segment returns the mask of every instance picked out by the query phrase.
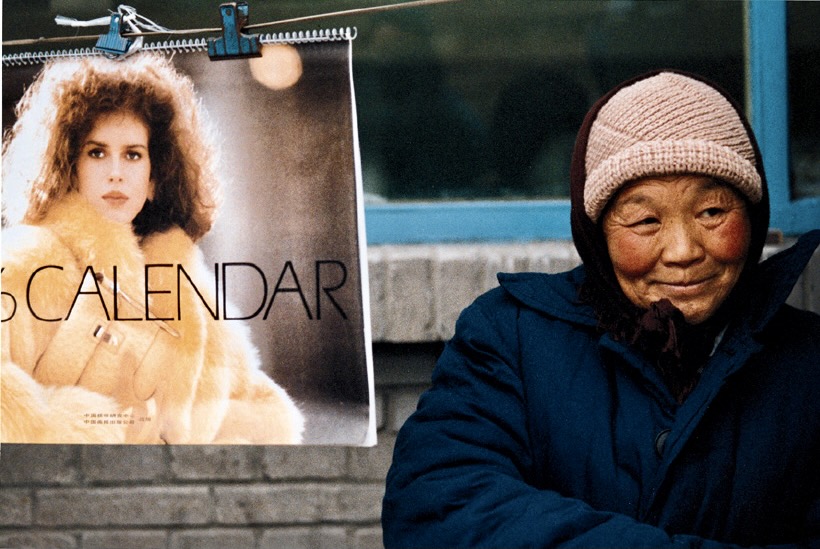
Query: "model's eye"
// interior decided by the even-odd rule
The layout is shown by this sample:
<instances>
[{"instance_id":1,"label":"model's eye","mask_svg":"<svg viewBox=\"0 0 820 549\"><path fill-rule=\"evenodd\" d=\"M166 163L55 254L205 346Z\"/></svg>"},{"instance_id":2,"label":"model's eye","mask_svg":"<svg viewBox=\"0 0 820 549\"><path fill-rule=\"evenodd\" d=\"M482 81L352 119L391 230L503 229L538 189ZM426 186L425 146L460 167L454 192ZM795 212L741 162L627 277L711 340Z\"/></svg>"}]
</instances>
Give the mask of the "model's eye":
<instances>
[{"instance_id":1,"label":"model's eye","mask_svg":"<svg viewBox=\"0 0 820 549\"><path fill-rule=\"evenodd\" d=\"M96 147L88 149L87 154L90 158L97 158L97 159L106 157L105 156L105 152L102 148Z\"/></svg>"},{"instance_id":2,"label":"model's eye","mask_svg":"<svg viewBox=\"0 0 820 549\"><path fill-rule=\"evenodd\" d=\"M142 153L137 151L130 151L126 152L126 158L129 160L138 160L142 158Z\"/></svg>"}]
</instances>

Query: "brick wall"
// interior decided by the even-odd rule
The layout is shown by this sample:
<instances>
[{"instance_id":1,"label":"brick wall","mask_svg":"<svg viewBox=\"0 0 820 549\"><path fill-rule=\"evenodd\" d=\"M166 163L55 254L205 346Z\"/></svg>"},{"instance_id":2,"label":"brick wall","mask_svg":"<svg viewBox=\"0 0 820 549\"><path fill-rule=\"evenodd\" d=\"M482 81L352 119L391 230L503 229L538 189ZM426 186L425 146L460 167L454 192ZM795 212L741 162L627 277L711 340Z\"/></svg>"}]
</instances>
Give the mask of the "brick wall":
<instances>
[{"instance_id":1,"label":"brick wall","mask_svg":"<svg viewBox=\"0 0 820 549\"><path fill-rule=\"evenodd\" d=\"M307 549L382 548L379 518L384 479L389 466L396 432L415 407L419 394L426 388L441 343L403 345L376 343L374 353L376 365L378 445L373 448L316 447L174 446L131 446L3 445L0 451L0 547L161 549L256 548Z\"/></svg>"},{"instance_id":2,"label":"brick wall","mask_svg":"<svg viewBox=\"0 0 820 549\"><path fill-rule=\"evenodd\" d=\"M0 460L0 547L75 548L264 548L381 548L379 517L384 478L389 465L396 428L411 409L424 384L413 388L404 381L394 386L402 397L395 399L381 391L378 399L380 427L378 447L372 448L316 447L174 446L131 446L3 445Z\"/></svg>"},{"instance_id":3,"label":"brick wall","mask_svg":"<svg viewBox=\"0 0 820 549\"><path fill-rule=\"evenodd\" d=\"M481 292L494 285L495 272L523 270L563 271L578 262L569 242L546 242L530 244L502 245L375 247L369 251L379 445L374 448L307 447L156 447L3 445L0 455L0 547L185 549L189 548L381 548L379 519L383 484L397 430L416 405L419 394L428 384L435 359L452 330L457 313ZM790 301L799 306L820 312L820 253L816 256Z\"/></svg>"},{"instance_id":4,"label":"brick wall","mask_svg":"<svg viewBox=\"0 0 820 549\"><path fill-rule=\"evenodd\" d=\"M377 449L222 447L151 447L3 446L0 547L163 548L244 547L380 547L378 523L382 481L389 458L385 454L387 441Z\"/></svg>"}]
</instances>

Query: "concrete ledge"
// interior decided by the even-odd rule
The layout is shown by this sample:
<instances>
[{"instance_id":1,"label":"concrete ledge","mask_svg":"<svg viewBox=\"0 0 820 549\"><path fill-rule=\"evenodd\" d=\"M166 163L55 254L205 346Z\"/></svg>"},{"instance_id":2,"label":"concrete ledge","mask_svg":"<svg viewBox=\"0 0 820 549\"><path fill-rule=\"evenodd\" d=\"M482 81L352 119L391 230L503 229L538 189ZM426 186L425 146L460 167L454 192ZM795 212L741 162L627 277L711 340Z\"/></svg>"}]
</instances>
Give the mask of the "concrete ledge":
<instances>
[{"instance_id":1,"label":"concrete ledge","mask_svg":"<svg viewBox=\"0 0 820 549\"><path fill-rule=\"evenodd\" d=\"M568 241L549 241L533 243L490 244L443 244L439 245L375 246L368 248L373 341L403 343L442 341L449 339L452 335L455 322L461 311L479 295L497 285L496 274L500 272L538 271L559 272L575 267L580 261L572 243Z\"/></svg>"},{"instance_id":2,"label":"concrete ledge","mask_svg":"<svg viewBox=\"0 0 820 549\"><path fill-rule=\"evenodd\" d=\"M395 343L415 343L445 341L452 336L455 322L461 311L479 295L497 285L496 273L531 271L554 273L569 270L581 262L571 241L545 241L529 243L410 245L395 245L373 246L368 248L370 284L372 336L374 342ZM788 302L798 307L820 312L820 252L815 255ZM764 258L788 247L788 243L766 247Z\"/></svg>"}]
</instances>

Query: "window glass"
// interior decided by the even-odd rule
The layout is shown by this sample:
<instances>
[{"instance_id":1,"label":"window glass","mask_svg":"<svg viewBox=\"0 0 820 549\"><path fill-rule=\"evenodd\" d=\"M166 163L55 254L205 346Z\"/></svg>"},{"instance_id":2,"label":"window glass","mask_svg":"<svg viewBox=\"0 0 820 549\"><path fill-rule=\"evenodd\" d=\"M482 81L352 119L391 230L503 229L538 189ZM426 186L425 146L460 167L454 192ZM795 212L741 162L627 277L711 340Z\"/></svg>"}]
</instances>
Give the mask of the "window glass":
<instances>
[{"instance_id":1,"label":"window glass","mask_svg":"<svg viewBox=\"0 0 820 549\"><path fill-rule=\"evenodd\" d=\"M820 19L820 3L812 2L789 2L788 7L788 50L790 155L790 168L792 183L792 194L794 198L820 196L820 96L817 89L820 77L820 36L817 30L817 23Z\"/></svg>"},{"instance_id":2,"label":"window glass","mask_svg":"<svg viewBox=\"0 0 820 549\"><path fill-rule=\"evenodd\" d=\"M627 1L580 1L536 2L529 0L472 0L418 10L393 12L374 17L358 28L356 74L365 187L373 197L390 200L488 198L567 198L570 154L577 130L592 101L620 81L654 68L671 67L698 72L717 81L741 102L744 96L743 19L741 2Z\"/></svg>"},{"instance_id":3,"label":"window glass","mask_svg":"<svg viewBox=\"0 0 820 549\"><path fill-rule=\"evenodd\" d=\"M693 71L714 79L740 101L744 96L743 2L610 0L605 1L466 0L265 28L253 33L355 26L358 32L353 48L364 184L369 201L567 198L570 153L578 127L591 102L620 81L651 69L667 67ZM54 25L56 14L80 18L100 17L119 3L112 0L4 0L3 39L102 33L102 28L76 30ZM217 4L188 0L144 0L138 5L139 13L172 29L219 27ZM250 24L315 14L395 3L378 0L255 0L250 3ZM817 18L806 18L803 41L818 43L810 27ZM68 47L91 47L94 43L71 43Z\"/></svg>"}]
</instances>

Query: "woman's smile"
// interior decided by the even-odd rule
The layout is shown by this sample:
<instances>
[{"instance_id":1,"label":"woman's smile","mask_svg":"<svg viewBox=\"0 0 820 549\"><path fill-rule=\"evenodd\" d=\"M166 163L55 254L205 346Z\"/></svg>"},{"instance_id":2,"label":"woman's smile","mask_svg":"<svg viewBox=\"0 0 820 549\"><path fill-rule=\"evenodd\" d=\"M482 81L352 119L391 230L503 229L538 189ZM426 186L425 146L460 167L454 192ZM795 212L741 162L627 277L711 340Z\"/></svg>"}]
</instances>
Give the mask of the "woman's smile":
<instances>
[{"instance_id":1,"label":"woman's smile","mask_svg":"<svg viewBox=\"0 0 820 549\"><path fill-rule=\"evenodd\" d=\"M711 283L715 277L711 276L695 280L670 282L656 282L660 292L666 294L669 298L688 299L694 298L706 292L711 291Z\"/></svg>"},{"instance_id":2,"label":"woman's smile","mask_svg":"<svg viewBox=\"0 0 820 549\"><path fill-rule=\"evenodd\" d=\"M729 295L745 265L750 238L750 224L743 199L729 187L708 177L689 175L667 177L646 177L627 185L613 200L603 219L603 227L615 275L626 297L637 306L645 308L662 299L667 299L681 311L689 323L697 324L711 317Z\"/></svg>"}]
</instances>

